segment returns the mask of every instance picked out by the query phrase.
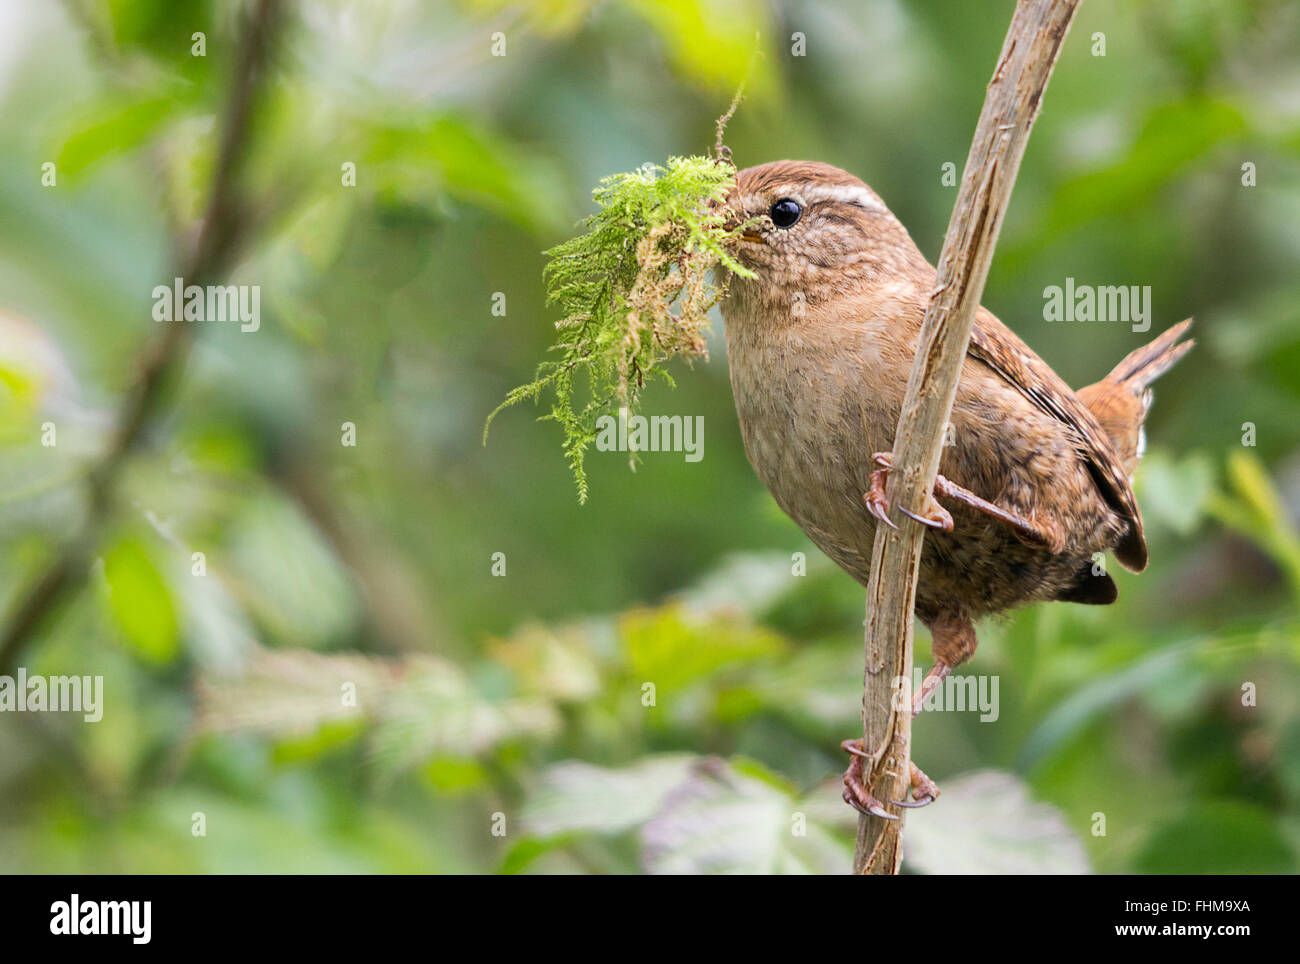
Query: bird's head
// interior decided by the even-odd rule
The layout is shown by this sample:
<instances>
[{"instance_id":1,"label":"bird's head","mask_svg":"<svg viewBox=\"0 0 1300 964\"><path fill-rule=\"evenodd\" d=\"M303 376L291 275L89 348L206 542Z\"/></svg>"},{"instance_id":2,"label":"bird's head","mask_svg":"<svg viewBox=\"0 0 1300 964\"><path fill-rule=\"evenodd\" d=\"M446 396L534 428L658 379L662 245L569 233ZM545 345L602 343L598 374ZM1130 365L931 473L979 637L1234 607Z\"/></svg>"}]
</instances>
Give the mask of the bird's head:
<instances>
[{"instance_id":1,"label":"bird's head","mask_svg":"<svg viewBox=\"0 0 1300 964\"><path fill-rule=\"evenodd\" d=\"M748 168L738 173L737 185L727 200L734 224L747 224L736 254L739 261L757 274L754 279L733 278L734 293L741 298L780 303L802 298L809 305L849 290L873 273L902 270L924 260L906 232L878 195L859 178L826 163L782 160Z\"/></svg>"}]
</instances>

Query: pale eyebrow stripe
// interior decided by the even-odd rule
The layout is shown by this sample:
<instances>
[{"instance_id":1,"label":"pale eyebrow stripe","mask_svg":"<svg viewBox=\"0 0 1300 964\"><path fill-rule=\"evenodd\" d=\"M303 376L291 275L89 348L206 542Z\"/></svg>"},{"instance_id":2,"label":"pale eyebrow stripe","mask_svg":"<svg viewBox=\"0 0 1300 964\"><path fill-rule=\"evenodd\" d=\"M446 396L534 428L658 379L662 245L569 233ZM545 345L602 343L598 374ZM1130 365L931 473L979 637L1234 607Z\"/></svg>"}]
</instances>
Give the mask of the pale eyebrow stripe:
<instances>
[{"instance_id":1,"label":"pale eyebrow stripe","mask_svg":"<svg viewBox=\"0 0 1300 964\"><path fill-rule=\"evenodd\" d=\"M754 194L746 195L744 200L765 200L766 196L777 198L788 196L797 197L809 204L827 201L845 203L852 203L868 210L883 212L887 211L886 207L869 189L850 185L824 185L808 186L800 184L786 183L764 191L762 195Z\"/></svg>"},{"instance_id":2,"label":"pale eyebrow stripe","mask_svg":"<svg viewBox=\"0 0 1300 964\"><path fill-rule=\"evenodd\" d=\"M812 203L827 201L856 204L870 210L885 210L884 206L870 190L860 187L848 185L838 185L834 186L818 186L803 189L800 193L807 202Z\"/></svg>"}]
</instances>

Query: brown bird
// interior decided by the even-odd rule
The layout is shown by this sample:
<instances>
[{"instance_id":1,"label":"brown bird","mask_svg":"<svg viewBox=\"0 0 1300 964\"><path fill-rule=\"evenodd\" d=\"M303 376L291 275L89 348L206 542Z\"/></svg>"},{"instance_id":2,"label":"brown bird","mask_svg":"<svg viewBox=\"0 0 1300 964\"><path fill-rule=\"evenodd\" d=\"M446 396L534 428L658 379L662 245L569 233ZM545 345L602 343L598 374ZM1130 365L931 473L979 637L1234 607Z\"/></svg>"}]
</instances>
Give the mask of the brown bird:
<instances>
[{"instance_id":1,"label":"brown bird","mask_svg":"<svg viewBox=\"0 0 1300 964\"><path fill-rule=\"evenodd\" d=\"M742 170L728 204L737 223L748 222L738 257L757 277L732 277L723 309L732 388L747 456L776 501L822 551L865 586L876 526L889 523L885 486L892 442L936 272L883 201L860 179L824 163L780 161ZM977 646L974 619L1034 601L1110 604L1117 596L1115 584L1093 556L1110 550L1127 569L1141 571L1148 559L1142 520L1129 480L1142 449L1141 427L1153 397L1149 386L1194 344L1178 341L1191 322L1184 321L1132 353L1101 381L1075 392L1012 331L980 307L963 367L931 504L899 509L933 528L924 542L915 612L931 633L935 663L914 698L914 714L953 667L972 657ZM863 784L861 740L843 743L854 756L844 779L845 799L860 810L891 816ZM924 805L939 795L934 783L913 766L911 805Z\"/></svg>"}]
</instances>

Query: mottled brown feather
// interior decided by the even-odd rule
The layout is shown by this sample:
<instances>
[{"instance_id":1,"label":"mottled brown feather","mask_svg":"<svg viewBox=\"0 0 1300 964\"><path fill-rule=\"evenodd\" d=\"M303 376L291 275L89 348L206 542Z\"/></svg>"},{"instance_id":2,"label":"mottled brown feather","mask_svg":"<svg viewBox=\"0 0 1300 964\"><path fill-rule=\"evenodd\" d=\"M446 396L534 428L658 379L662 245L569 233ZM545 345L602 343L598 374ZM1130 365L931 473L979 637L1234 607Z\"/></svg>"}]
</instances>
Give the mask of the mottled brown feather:
<instances>
[{"instance_id":1,"label":"mottled brown feather","mask_svg":"<svg viewBox=\"0 0 1300 964\"><path fill-rule=\"evenodd\" d=\"M982 311L977 317L968 351L974 357L990 367L1038 407L1074 430L1080 457L1085 460L1103 498L1128 523L1129 529L1115 548L1116 559L1132 571L1143 571L1148 560L1141 515L1124 465L1112 442L1095 417L1056 373L1017 336L989 313Z\"/></svg>"}]
</instances>

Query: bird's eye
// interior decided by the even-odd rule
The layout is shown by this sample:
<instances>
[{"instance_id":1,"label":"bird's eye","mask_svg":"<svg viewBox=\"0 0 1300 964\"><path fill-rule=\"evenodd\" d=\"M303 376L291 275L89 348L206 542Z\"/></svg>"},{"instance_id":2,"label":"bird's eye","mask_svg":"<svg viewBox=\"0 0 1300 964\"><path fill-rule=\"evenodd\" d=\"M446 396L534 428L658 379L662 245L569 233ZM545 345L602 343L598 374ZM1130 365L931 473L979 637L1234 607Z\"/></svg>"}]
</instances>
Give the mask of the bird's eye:
<instances>
[{"instance_id":1,"label":"bird's eye","mask_svg":"<svg viewBox=\"0 0 1300 964\"><path fill-rule=\"evenodd\" d=\"M795 200L789 197L780 199L773 204L769 212L771 218L775 226L783 229L792 227L800 219L802 212L802 206Z\"/></svg>"}]
</instances>

